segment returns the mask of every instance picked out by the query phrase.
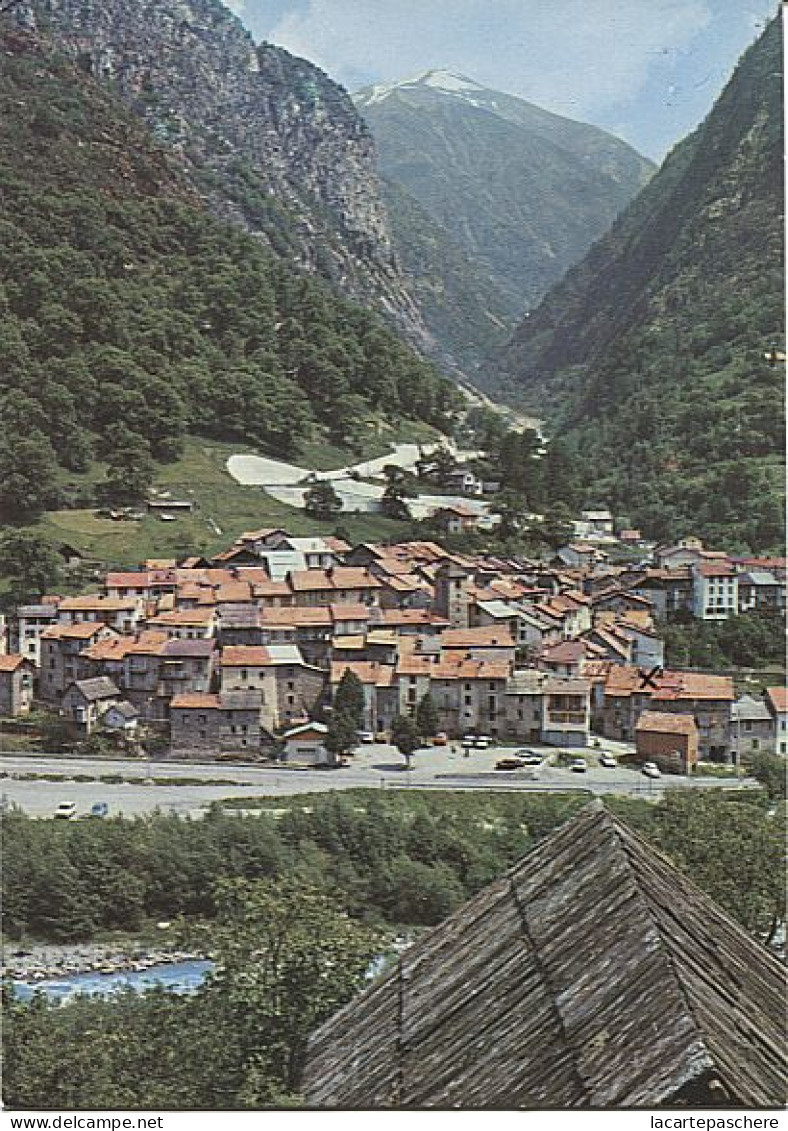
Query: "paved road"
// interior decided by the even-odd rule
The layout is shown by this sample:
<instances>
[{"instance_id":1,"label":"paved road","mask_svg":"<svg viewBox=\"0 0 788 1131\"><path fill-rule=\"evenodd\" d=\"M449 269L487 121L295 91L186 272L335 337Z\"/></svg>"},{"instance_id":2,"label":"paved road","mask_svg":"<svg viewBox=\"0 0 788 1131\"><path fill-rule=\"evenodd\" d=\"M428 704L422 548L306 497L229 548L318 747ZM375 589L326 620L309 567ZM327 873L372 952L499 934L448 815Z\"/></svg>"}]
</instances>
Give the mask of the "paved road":
<instances>
[{"instance_id":1,"label":"paved road","mask_svg":"<svg viewBox=\"0 0 788 1131\"><path fill-rule=\"evenodd\" d=\"M512 750L494 749L465 756L446 747L416 752L411 771L405 769L402 757L392 747L377 745L363 747L350 765L338 770L298 770L264 766L61 758L54 756L31 757L0 753L0 791L7 802L16 804L32 816L49 817L61 801L75 801L78 814L86 813L97 799L108 802L111 813L140 814L159 809L185 814L199 814L211 802L231 797L282 796L357 787L378 788L497 789L533 791L577 789L598 794L621 794L658 799L666 788L715 788L739 785L734 779L666 777L654 782L631 768L605 769L597 765L593 751L578 751L588 760L589 770L581 774L550 764L532 774L528 770L494 771L495 761ZM21 775L65 774L71 781L24 780ZM122 782L72 780L79 775L122 777ZM188 779L188 784L154 784L153 778ZM544 751L555 760L556 750ZM199 778L206 784L193 784Z\"/></svg>"}]
</instances>

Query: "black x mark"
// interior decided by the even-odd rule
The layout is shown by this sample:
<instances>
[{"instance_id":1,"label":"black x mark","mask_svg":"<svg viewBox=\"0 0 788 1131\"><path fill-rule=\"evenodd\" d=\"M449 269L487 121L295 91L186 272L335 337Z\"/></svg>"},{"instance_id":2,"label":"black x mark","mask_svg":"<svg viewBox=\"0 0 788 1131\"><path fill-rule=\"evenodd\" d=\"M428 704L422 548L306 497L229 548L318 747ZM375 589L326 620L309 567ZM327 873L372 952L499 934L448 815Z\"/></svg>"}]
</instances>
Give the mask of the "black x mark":
<instances>
[{"instance_id":1,"label":"black x mark","mask_svg":"<svg viewBox=\"0 0 788 1131\"><path fill-rule=\"evenodd\" d=\"M662 674L663 670L660 666L656 666L649 672L645 672L639 669L639 673L641 682L639 690L643 690L649 687L658 690L658 685L655 679Z\"/></svg>"}]
</instances>

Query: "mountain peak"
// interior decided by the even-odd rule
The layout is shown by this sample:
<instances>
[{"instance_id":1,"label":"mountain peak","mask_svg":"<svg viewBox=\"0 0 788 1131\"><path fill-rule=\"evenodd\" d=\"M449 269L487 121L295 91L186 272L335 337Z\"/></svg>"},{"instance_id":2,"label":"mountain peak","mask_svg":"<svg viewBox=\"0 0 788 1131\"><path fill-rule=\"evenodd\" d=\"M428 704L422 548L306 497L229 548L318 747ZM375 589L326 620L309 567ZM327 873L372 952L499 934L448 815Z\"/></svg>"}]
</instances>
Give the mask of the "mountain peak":
<instances>
[{"instance_id":1,"label":"mountain peak","mask_svg":"<svg viewBox=\"0 0 788 1131\"><path fill-rule=\"evenodd\" d=\"M483 92L487 89L468 77L447 69L438 68L427 70L412 78L389 84L377 84L358 92L354 97L361 105L370 105L381 102L397 91L428 88L441 93L467 97L469 94Z\"/></svg>"},{"instance_id":2,"label":"mountain peak","mask_svg":"<svg viewBox=\"0 0 788 1131\"><path fill-rule=\"evenodd\" d=\"M408 85L424 85L451 93L470 91L483 91L485 88L470 78L445 69L435 69L424 72Z\"/></svg>"}]
</instances>

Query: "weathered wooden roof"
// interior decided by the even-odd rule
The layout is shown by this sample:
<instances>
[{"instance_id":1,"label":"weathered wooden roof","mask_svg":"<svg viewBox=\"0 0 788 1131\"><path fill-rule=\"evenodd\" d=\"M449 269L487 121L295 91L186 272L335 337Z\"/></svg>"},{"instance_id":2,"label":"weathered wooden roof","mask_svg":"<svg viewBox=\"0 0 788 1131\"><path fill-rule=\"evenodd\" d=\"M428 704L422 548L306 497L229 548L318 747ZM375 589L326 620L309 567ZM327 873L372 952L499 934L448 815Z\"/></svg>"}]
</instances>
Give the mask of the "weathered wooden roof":
<instances>
[{"instance_id":1,"label":"weathered wooden roof","mask_svg":"<svg viewBox=\"0 0 788 1131\"><path fill-rule=\"evenodd\" d=\"M304 1083L308 1104L317 1107L517 1108L638 1107L695 1103L758 1107L782 1105L786 1097L785 976L782 965L691 882L596 801L401 956L395 970L373 984L311 1036Z\"/></svg>"}]
</instances>

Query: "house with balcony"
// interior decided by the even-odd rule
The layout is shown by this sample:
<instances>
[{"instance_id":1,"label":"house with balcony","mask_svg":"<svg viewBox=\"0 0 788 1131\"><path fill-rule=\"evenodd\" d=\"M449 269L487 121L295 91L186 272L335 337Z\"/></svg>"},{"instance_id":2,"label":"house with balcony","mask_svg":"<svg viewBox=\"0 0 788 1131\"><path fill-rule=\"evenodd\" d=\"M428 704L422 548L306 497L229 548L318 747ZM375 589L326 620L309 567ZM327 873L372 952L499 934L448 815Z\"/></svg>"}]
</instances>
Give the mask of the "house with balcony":
<instances>
[{"instance_id":1,"label":"house with balcony","mask_svg":"<svg viewBox=\"0 0 788 1131\"><path fill-rule=\"evenodd\" d=\"M58 600L52 602L19 606L16 611L16 650L31 661L38 668L41 662L41 651L40 638L46 630L58 623L57 609Z\"/></svg>"},{"instance_id":2,"label":"house with balcony","mask_svg":"<svg viewBox=\"0 0 788 1131\"><path fill-rule=\"evenodd\" d=\"M692 566L693 587L692 610L695 617L707 621L722 621L738 614L739 608L739 577L733 564L728 561L700 561Z\"/></svg>"},{"instance_id":3,"label":"house with balcony","mask_svg":"<svg viewBox=\"0 0 788 1131\"><path fill-rule=\"evenodd\" d=\"M545 681L543 687L543 700L542 741L548 744L562 747L587 746L590 727L590 683L587 679L550 676Z\"/></svg>"}]
</instances>

